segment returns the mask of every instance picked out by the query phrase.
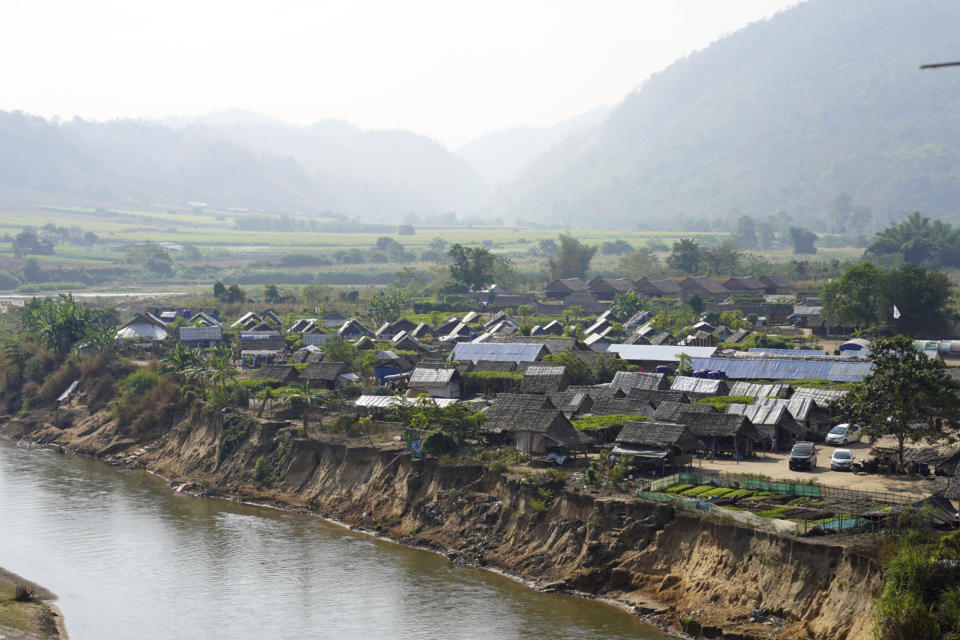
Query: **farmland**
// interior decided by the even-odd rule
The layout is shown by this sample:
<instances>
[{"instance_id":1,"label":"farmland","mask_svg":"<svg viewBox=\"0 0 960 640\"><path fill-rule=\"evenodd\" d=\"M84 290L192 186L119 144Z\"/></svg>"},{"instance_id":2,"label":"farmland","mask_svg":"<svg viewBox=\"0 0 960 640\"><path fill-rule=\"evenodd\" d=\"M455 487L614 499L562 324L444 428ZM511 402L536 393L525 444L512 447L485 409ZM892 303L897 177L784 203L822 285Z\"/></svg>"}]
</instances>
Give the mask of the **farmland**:
<instances>
[{"instance_id":1,"label":"farmland","mask_svg":"<svg viewBox=\"0 0 960 640\"><path fill-rule=\"evenodd\" d=\"M692 237L704 244L717 244L728 235L714 232L664 232L467 225L415 225L413 233L399 234L401 225L354 221L341 216L325 217L201 209L149 207L104 209L42 205L0 212L0 270L14 278L0 278L0 289L30 292L68 288L127 289L151 282L178 283L186 287L206 285L216 278L248 284L300 285L315 282L338 285L381 285L391 282L400 269L428 281L451 244L482 245L511 260L519 274L534 284L548 277L540 241L555 240L560 233L570 233L582 242L595 245L623 241L634 247L651 247L662 261L671 244L682 237ZM58 241L52 254L32 256L44 276L25 274L24 256L15 256L11 240L25 228L71 230L73 238L95 233L94 242ZM170 270L151 272L130 256L130 249L144 243L168 243ZM591 273L614 273L619 256L600 251L591 263ZM822 249L816 259L854 260L861 250L845 247ZM762 252L763 259L784 263L796 257L789 248ZM400 244L396 252L373 252L378 240L387 237Z\"/></svg>"}]
</instances>

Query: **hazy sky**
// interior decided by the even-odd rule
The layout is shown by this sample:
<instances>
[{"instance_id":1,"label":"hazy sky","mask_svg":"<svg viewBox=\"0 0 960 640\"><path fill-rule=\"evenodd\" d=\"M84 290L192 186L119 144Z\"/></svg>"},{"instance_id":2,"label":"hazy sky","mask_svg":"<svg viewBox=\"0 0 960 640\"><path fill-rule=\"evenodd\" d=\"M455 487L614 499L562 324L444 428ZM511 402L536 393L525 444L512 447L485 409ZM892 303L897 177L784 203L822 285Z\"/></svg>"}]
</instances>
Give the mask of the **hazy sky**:
<instances>
[{"instance_id":1,"label":"hazy sky","mask_svg":"<svg viewBox=\"0 0 960 640\"><path fill-rule=\"evenodd\" d=\"M365 128L401 128L427 134L454 148L492 130L523 124L551 124L601 104L614 104L652 73L744 25L796 4L798 0L486 0L478 3L459 0L310 1L170 0L161 3L138 0L2 0L0 15L0 109L71 118L76 115L92 119L193 115L232 107L251 110L303 124L325 118L347 119Z\"/></svg>"}]
</instances>

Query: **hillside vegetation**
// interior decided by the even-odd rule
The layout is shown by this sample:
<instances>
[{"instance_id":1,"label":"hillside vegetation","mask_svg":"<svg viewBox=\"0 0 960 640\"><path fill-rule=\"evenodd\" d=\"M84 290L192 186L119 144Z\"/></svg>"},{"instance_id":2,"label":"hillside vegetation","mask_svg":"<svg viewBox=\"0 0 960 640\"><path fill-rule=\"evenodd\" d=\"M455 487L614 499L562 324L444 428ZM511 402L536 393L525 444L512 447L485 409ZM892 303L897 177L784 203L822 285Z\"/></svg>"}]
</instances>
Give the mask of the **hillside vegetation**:
<instances>
[{"instance_id":1,"label":"hillside vegetation","mask_svg":"<svg viewBox=\"0 0 960 640\"><path fill-rule=\"evenodd\" d=\"M538 160L490 208L496 215L570 223L588 218L610 226L656 228L692 219L729 214L733 209L744 215L763 216L782 210L807 221L828 215L838 195L846 192L859 205L872 208L878 229L906 211L918 210L935 217L955 214L960 193L960 74L952 69L920 72L919 64L956 58L955 26L960 20L960 5L946 0L923 0L907 3L890 0L811 0L762 22L754 24L655 74L616 108L604 127L593 138L562 146Z\"/></svg>"},{"instance_id":2,"label":"hillside vegetation","mask_svg":"<svg viewBox=\"0 0 960 640\"><path fill-rule=\"evenodd\" d=\"M188 122L176 128L149 121L121 120L99 123L77 119L58 124L12 111L0 115L0 204L49 202L49 196L100 203L134 202L176 205L195 200L222 208L318 213L329 211L351 216L388 218L412 211L434 214L465 210L485 197L485 187L476 172L466 163L429 138L402 131L363 131L344 122L322 122L306 127L297 127L256 116Z\"/></svg>"}]
</instances>

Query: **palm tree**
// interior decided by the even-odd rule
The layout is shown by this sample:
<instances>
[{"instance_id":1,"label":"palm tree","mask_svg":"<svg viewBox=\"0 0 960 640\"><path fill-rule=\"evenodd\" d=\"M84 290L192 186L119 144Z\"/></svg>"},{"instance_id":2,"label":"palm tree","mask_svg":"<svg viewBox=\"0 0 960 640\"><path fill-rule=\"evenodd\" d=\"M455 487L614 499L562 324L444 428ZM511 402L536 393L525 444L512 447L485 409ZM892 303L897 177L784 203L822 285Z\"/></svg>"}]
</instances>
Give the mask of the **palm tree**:
<instances>
[{"instance_id":1,"label":"palm tree","mask_svg":"<svg viewBox=\"0 0 960 640\"><path fill-rule=\"evenodd\" d=\"M267 402L273 399L275 395L274 391L271 387L267 387L260 391L258 395L262 402L255 417L259 418L263 415Z\"/></svg>"},{"instance_id":2,"label":"palm tree","mask_svg":"<svg viewBox=\"0 0 960 640\"><path fill-rule=\"evenodd\" d=\"M185 379L185 372L192 367L196 366L199 360L198 354L193 350L187 347L182 343L177 343L173 349L161 359L159 370L160 373L168 373L172 374L181 380Z\"/></svg>"},{"instance_id":3,"label":"palm tree","mask_svg":"<svg viewBox=\"0 0 960 640\"><path fill-rule=\"evenodd\" d=\"M237 376L236 369L231 362L229 349L219 348L214 351L213 357L209 361L209 379L219 382L221 391L225 391L226 382L235 380Z\"/></svg>"},{"instance_id":4,"label":"palm tree","mask_svg":"<svg viewBox=\"0 0 960 640\"><path fill-rule=\"evenodd\" d=\"M302 411L303 427L303 435L307 435L308 431L310 414L313 409L327 404L326 398L320 393L311 389L308 381L304 381L297 385L289 388L282 394L293 402L299 405Z\"/></svg>"}]
</instances>

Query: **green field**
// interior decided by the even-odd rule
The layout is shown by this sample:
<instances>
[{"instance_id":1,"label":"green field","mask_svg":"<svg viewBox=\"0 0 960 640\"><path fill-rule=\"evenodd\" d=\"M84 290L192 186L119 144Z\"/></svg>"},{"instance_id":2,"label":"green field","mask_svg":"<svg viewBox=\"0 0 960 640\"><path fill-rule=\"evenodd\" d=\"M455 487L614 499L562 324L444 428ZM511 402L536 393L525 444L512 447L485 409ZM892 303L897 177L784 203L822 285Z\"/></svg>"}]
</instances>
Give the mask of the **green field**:
<instances>
[{"instance_id":1,"label":"green field","mask_svg":"<svg viewBox=\"0 0 960 640\"><path fill-rule=\"evenodd\" d=\"M423 255L437 237L445 241L447 247L455 243L488 246L494 253L509 258L520 273L536 284L546 277L545 257L539 250L539 243L567 232L586 244L598 244L623 240L635 248L654 245L662 261L668 254L664 249L682 237L694 237L706 245L721 241L727 234L708 232L654 232L530 227L458 226L416 226L414 235L400 235L398 226L379 223L360 223L342 219L229 211L193 210L182 208L125 208L110 210L39 205L34 211L2 211L0 220L0 269L20 282L16 286L33 290L44 281L25 277L23 259L15 257L10 240L26 227L41 228L49 224L96 234L95 244L57 243L53 255L34 256L42 269L49 273L47 284L60 282L97 288L134 287L144 282L179 283L192 286L211 282L214 278L254 285L272 281L281 284L302 284L317 281L333 284L373 285L391 282L395 273L405 268L417 271L428 281L437 268L436 253ZM138 269L139 265L128 263L127 252L132 245L149 242L181 244L187 251L169 251L176 269L172 275L156 275ZM386 254L373 252L377 239L386 236L400 243L407 254L402 261L390 261ZM591 264L591 274L614 274L619 256L598 252ZM858 248L822 249L815 259L852 260L862 253ZM788 250L760 252L765 260L785 263L798 257ZM252 225L261 225L262 230L247 229ZM303 257L313 260L311 264L302 264Z\"/></svg>"}]
</instances>

